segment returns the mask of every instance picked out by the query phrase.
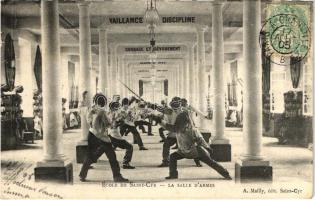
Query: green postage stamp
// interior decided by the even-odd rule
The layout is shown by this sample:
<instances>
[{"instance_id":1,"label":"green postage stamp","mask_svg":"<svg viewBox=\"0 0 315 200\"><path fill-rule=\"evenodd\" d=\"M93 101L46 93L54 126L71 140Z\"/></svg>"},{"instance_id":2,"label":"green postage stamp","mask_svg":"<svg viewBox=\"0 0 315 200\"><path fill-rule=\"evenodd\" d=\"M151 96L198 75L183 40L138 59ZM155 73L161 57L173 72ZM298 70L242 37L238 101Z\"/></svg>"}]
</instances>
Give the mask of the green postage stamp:
<instances>
[{"instance_id":1,"label":"green postage stamp","mask_svg":"<svg viewBox=\"0 0 315 200\"><path fill-rule=\"evenodd\" d=\"M271 62L280 65L288 65L287 58L292 57L296 58L293 62L300 62L306 59L309 53L311 46L311 18L310 16L311 4L302 4L295 2L288 2L284 3L270 3L266 4L266 20L262 28L260 35L260 41L262 45L265 56L270 56Z\"/></svg>"}]
</instances>

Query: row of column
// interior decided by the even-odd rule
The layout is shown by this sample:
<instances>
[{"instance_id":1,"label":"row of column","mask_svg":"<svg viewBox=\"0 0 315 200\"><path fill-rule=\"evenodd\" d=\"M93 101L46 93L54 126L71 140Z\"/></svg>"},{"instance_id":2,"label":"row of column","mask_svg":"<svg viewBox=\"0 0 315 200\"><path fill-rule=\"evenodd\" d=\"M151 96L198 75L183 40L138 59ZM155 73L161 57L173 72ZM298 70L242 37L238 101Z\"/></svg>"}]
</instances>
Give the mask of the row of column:
<instances>
[{"instance_id":1,"label":"row of column","mask_svg":"<svg viewBox=\"0 0 315 200\"><path fill-rule=\"evenodd\" d=\"M224 49L223 28L222 3L213 3L212 10L212 59L212 89L214 110L213 114L213 130L215 133L214 143L228 143L228 140L224 140L225 116L225 101L224 78Z\"/></svg>"},{"instance_id":2,"label":"row of column","mask_svg":"<svg viewBox=\"0 0 315 200\"><path fill-rule=\"evenodd\" d=\"M116 51L116 47L111 47L110 58L110 65L108 65L108 57L107 36L105 28L99 31L99 61L100 65L99 70L99 91L104 93L110 97L114 94L119 94L123 96L127 96L128 92L126 88L120 87L123 85L119 85L119 81L129 84L127 82L127 75L128 71L124 64L125 64L123 59L117 59ZM190 91L189 88L189 80L193 80L189 73L189 67L190 63L189 63L187 58L184 58L182 62L180 62L180 68L183 70L180 70L179 77L176 76L175 83L177 89L175 94L188 99ZM109 83L114 83L115 86L108 88Z\"/></svg>"},{"instance_id":3,"label":"row of column","mask_svg":"<svg viewBox=\"0 0 315 200\"><path fill-rule=\"evenodd\" d=\"M243 21L244 31L243 35L245 68L244 93L244 137L245 147L242 156L243 160L257 160L261 159L261 139L262 121L261 117L262 113L261 88L261 62L260 57L261 53L257 39L259 34L260 20L260 1L250 1L246 0L243 5L244 11ZM224 137L225 121L224 65L224 51L223 28L222 3L217 1L212 4L212 68L211 77L212 81L211 86L211 101L213 101L213 131L215 135L213 142L215 144L228 144L229 140ZM206 104L207 88L205 58L205 42L204 37L205 29L201 27L197 29L197 55L198 76L198 82L194 81L196 73L194 65L194 52L193 45L189 50L189 74L190 84L188 85L191 96L189 98L192 104L197 104L202 112L206 112ZM201 129L205 128L207 122L201 120L200 127Z\"/></svg>"},{"instance_id":4,"label":"row of column","mask_svg":"<svg viewBox=\"0 0 315 200\"><path fill-rule=\"evenodd\" d=\"M61 164L63 164L64 157L62 153L62 106L61 101L62 97L61 90L61 83L59 75L61 74L60 55L59 25L58 5L58 1L41 1L41 24L42 60L43 69L42 72L42 83L43 91L42 89L43 101L43 125L44 139L43 137L44 160L38 163L39 166L57 161Z\"/></svg>"},{"instance_id":5,"label":"row of column","mask_svg":"<svg viewBox=\"0 0 315 200\"><path fill-rule=\"evenodd\" d=\"M79 3L79 41L80 63L80 77L79 82L80 82L79 86L80 104L79 103L81 119L86 119L86 115L88 110L88 108L91 104L92 99L93 95L92 90L92 73L91 50L91 35L90 24L89 3ZM82 140L79 145L87 145L87 139L89 126L86 120L81 120ZM85 90L88 92L86 97L81 96Z\"/></svg>"},{"instance_id":6,"label":"row of column","mask_svg":"<svg viewBox=\"0 0 315 200\"><path fill-rule=\"evenodd\" d=\"M99 81L100 79L99 86L98 90L106 95L106 96L111 97L116 94L119 94L123 96L127 96L127 89L120 85L120 81L128 85L127 80L126 74L128 73L126 68L124 64L124 59L117 59L118 57L116 52L116 47L114 46L110 48L110 53L109 55L108 48L107 37L107 33L105 29L101 29L99 32ZM110 54L110 65L108 60ZM111 85L111 87L107 86Z\"/></svg>"},{"instance_id":7,"label":"row of column","mask_svg":"<svg viewBox=\"0 0 315 200\"><path fill-rule=\"evenodd\" d=\"M261 1L244 0L243 5L243 42L244 70L243 104L244 106L243 115L244 119L243 124L243 136L244 146L240 161L236 162L235 167L235 174L237 180L249 179L266 180L272 179L272 168L269 161L264 160L261 154L262 122L262 107L261 56L261 52L258 41L259 32L261 25ZM214 150L214 158L223 161L231 161L231 146L228 139L224 138L225 120L224 64L224 51L223 28L222 3L216 0L212 5L212 62L211 83L213 107L213 125L212 130L215 135L212 142L212 147ZM206 73L205 60L205 47L204 34L205 30L202 27L197 29L197 60L198 72L194 71L194 60L193 49L189 50L190 64L190 81L189 92L197 97L195 98L190 96L191 104L198 103L199 111L206 112L206 106L207 84L205 77ZM202 132L207 128L207 121L200 119L199 127ZM194 80L196 73L198 78L196 82ZM256 176L251 176L254 171ZM247 170L242 170L243 166Z\"/></svg>"},{"instance_id":8,"label":"row of column","mask_svg":"<svg viewBox=\"0 0 315 200\"><path fill-rule=\"evenodd\" d=\"M60 58L59 29L58 1L41 1L41 14L43 62L43 115L44 143L45 161L59 161L64 160L62 153L62 114L61 103L55 103L61 101L61 84L59 78L61 73ZM243 40L244 44L245 77L244 84L244 137L245 144L244 153L244 157L249 160L255 160L260 159L261 145L262 109L261 94L261 63L260 50L257 38L259 34L260 22L260 1L244 1L244 16L243 20L244 32L244 36ZM223 60L224 51L223 48L223 33L222 4L213 3L212 32L212 70L214 96L214 120L215 140L224 140L224 92L223 77L224 73ZM79 5L80 35L80 91L91 91L91 40L90 22L88 4L83 3ZM205 80L204 31L198 32L198 63L199 61L198 82L199 107L203 112L205 108L206 87ZM107 63L106 33L100 30L100 67L101 79L100 90L106 92L105 86L108 81L106 74L108 68L106 67ZM86 140L87 126L82 123L83 140ZM92 93L90 92L86 100L89 105ZM189 90L191 93L195 85L189 85ZM193 71L190 58L190 63L189 72ZM116 63L115 55L110 61ZM189 50L190 57L192 57L192 49ZM195 78L190 74L190 81Z\"/></svg>"}]
</instances>

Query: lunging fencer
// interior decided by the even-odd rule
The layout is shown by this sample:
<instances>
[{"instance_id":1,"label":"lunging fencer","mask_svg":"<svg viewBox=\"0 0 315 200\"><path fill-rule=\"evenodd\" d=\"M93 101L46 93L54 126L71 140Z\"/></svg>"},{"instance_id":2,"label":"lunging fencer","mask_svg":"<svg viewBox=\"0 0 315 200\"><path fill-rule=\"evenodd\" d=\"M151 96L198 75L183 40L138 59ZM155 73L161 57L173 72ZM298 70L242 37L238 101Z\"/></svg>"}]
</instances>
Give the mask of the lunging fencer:
<instances>
[{"instance_id":1,"label":"lunging fencer","mask_svg":"<svg viewBox=\"0 0 315 200\"><path fill-rule=\"evenodd\" d=\"M157 106L157 110L161 113L162 113L162 117L163 119L165 114L164 113L165 111L168 107L165 101L163 99L161 102L161 106ZM160 142L164 142L166 139L165 134L164 136L164 131L167 131L162 127L161 127L158 129L159 133L159 134L161 138Z\"/></svg>"},{"instance_id":2,"label":"lunging fencer","mask_svg":"<svg viewBox=\"0 0 315 200\"><path fill-rule=\"evenodd\" d=\"M140 101L138 104L137 112L136 115L136 119L134 123L136 127L141 127L142 131L145 133L144 129L144 125L148 127L148 136L153 136L152 131L152 124L148 121L145 120L148 118L149 118L152 112L153 111L149 108L146 108L146 103L144 101Z\"/></svg>"},{"instance_id":3,"label":"lunging fencer","mask_svg":"<svg viewBox=\"0 0 315 200\"><path fill-rule=\"evenodd\" d=\"M170 151L171 146L175 145L177 142L176 132L172 129L166 129L163 125L162 127L168 131L168 135L165 139L163 144L162 153L162 163L157 167L169 167ZM181 106L181 99L178 97L174 97L170 103L171 109L169 108L165 108L163 118L166 124L174 125L178 114L182 113ZM194 158L197 167L201 167L202 166L199 161L198 158Z\"/></svg>"},{"instance_id":4,"label":"lunging fencer","mask_svg":"<svg viewBox=\"0 0 315 200\"><path fill-rule=\"evenodd\" d=\"M102 154L105 153L109 161L112 170L113 178L115 182L128 182L129 180L123 177L120 172L120 167L116 157L116 154L113 148L110 137L109 138L108 130L111 125L110 120L105 110L105 106L107 105L107 101L106 97L102 94L96 94L93 99L93 106L89 110L87 116L87 120L90 125L88 136L88 151L84 160L79 176L81 181L85 181L87 176L88 171L92 163L97 161Z\"/></svg>"},{"instance_id":5,"label":"lunging fencer","mask_svg":"<svg viewBox=\"0 0 315 200\"><path fill-rule=\"evenodd\" d=\"M115 101L109 104L109 108L110 110L108 114L111 121L111 126L109 130L109 136L111 140L112 144L114 148L118 147L122 149L126 149L126 151L125 155L123 159L123 169L135 169L135 167L131 165L130 164L133 154L133 146L129 142L122 138L122 137L119 130L121 125L123 124L123 116L120 111L119 109L120 107L120 103Z\"/></svg>"},{"instance_id":6,"label":"lunging fencer","mask_svg":"<svg viewBox=\"0 0 315 200\"><path fill-rule=\"evenodd\" d=\"M168 131L168 135L165 139L163 143L162 154L162 163L157 167L168 167L169 165L169 161L170 149L175 143L176 145L176 135L174 131ZM170 105L172 109L165 109L164 114L164 120L167 122L165 123L172 124L172 126L175 122L175 120L180 111L180 101L178 101L177 97L174 97L170 103Z\"/></svg>"},{"instance_id":7,"label":"lunging fencer","mask_svg":"<svg viewBox=\"0 0 315 200\"><path fill-rule=\"evenodd\" d=\"M161 125L166 129L170 131L175 132L178 143L178 150L170 155L169 172L169 176L166 177L166 179L177 179L178 177L177 164L177 160L180 160L184 158L193 159L197 158L215 170L226 179L231 180L229 173L225 168L211 158L209 151L211 151L209 146L204 139L200 133L193 125L190 118L188 112L184 111L176 116L175 124L169 124L164 120L162 120Z\"/></svg>"},{"instance_id":8,"label":"lunging fencer","mask_svg":"<svg viewBox=\"0 0 315 200\"><path fill-rule=\"evenodd\" d=\"M134 123L136 115L136 110L133 105L129 105L130 103L128 99L129 98L126 98L122 99L122 104L121 113L124 117L124 122L120 127L120 131L121 135L127 135L130 131L133 135L134 141L135 142L138 144L139 148L139 150L148 150L144 145L141 137L139 133L136 128Z\"/></svg>"}]
</instances>

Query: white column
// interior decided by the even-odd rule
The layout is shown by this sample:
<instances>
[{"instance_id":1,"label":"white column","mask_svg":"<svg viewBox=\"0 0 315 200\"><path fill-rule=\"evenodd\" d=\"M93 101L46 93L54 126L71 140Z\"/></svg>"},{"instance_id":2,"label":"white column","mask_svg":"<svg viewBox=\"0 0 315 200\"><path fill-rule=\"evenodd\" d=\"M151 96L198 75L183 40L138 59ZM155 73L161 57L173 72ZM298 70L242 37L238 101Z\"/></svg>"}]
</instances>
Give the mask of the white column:
<instances>
[{"instance_id":1,"label":"white column","mask_svg":"<svg viewBox=\"0 0 315 200\"><path fill-rule=\"evenodd\" d=\"M128 86L132 87L133 79L131 71L132 65L133 64L128 64ZM132 95L129 91L128 94L128 96L131 96Z\"/></svg>"},{"instance_id":2,"label":"white column","mask_svg":"<svg viewBox=\"0 0 315 200\"><path fill-rule=\"evenodd\" d=\"M176 78L177 72L175 67L173 68L172 69L172 75L171 73L172 80L171 78L172 83L171 83L174 87L174 92L172 96L169 97L172 98L172 97L177 95L177 85L176 80L177 82Z\"/></svg>"},{"instance_id":3,"label":"white column","mask_svg":"<svg viewBox=\"0 0 315 200\"><path fill-rule=\"evenodd\" d=\"M186 66L186 60L184 56L182 64L182 83L181 81L182 87L182 98L186 98L186 93L187 83L186 85L187 81L187 79L186 75L187 77Z\"/></svg>"},{"instance_id":4,"label":"white column","mask_svg":"<svg viewBox=\"0 0 315 200\"><path fill-rule=\"evenodd\" d=\"M130 65L132 64L126 63L126 67L125 65L126 69L126 75L127 73L126 79L126 83L128 86L131 85L131 80ZM129 97L130 96L130 92L127 90L126 91L126 96Z\"/></svg>"},{"instance_id":5,"label":"white column","mask_svg":"<svg viewBox=\"0 0 315 200\"><path fill-rule=\"evenodd\" d=\"M123 77L122 81L126 84L127 84L127 68L125 64L125 59L120 60L122 61L122 66L121 64L122 69ZM127 95L127 88L125 88L125 87L121 85L123 92L123 97L126 97Z\"/></svg>"},{"instance_id":6,"label":"white column","mask_svg":"<svg viewBox=\"0 0 315 200\"><path fill-rule=\"evenodd\" d=\"M188 55L186 56L185 57L185 69L184 84L185 88L184 92L184 96L187 100L188 102L190 98L189 90L190 80L191 80L189 74L189 55Z\"/></svg>"},{"instance_id":7,"label":"white column","mask_svg":"<svg viewBox=\"0 0 315 200\"><path fill-rule=\"evenodd\" d=\"M108 57L109 60L108 64L109 62L108 67L108 88L107 86L108 95L109 99L111 97L113 92L112 79L113 78L112 75L112 63L111 58L112 60L111 51L110 49L109 51L110 53Z\"/></svg>"},{"instance_id":8,"label":"white column","mask_svg":"<svg viewBox=\"0 0 315 200\"><path fill-rule=\"evenodd\" d=\"M123 81L122 63L122 61L120 57L120 56L121 55L117 56L117 81L116 85L117 85L118 94L121 96L123 96L123 90L122 86L123 87L121 83L119 83L119 81Z\"/></svg>"},{"instance_id":9,"label":"white column","mask_svg":"<svg viewBox=\"0 0 315 200\"><path fill-rule=\"evenodd\" d=\"M173 92L169 99L170 102L172 98L177 95L177 89L176 76L176 72L177 72L175 67L172 71L172 76L170 77L172 77L171 81L172 79L172 84Z\"/></svg>"},{"instance_id":10,"label":"white column","mask_svg":"<svg viewBox=\"0 0 315 200\"><path fill-rule=\"evenodd\" d=\"M16 66L16 77L15 86L20 85L24 86L24 91L20 94L22 98L21 109L23 109L23 117L33 117L33 83L33 79L35 79L34 72L34 64L33 59L34 61L35 57L34 51L36 51L36 46L31 43L30 41L19 38L14 42L15 54L15 55L18 61Z\"/></svg>"},{"instance_id":11,"label":"white column","mask_svg":"<svg viewBox=\"0 0 315 200\"><path fill-rule=\"evenodd\" d=\"M198 47L198 41L193 48L194 56L194 103L196 107L197 107L197 106L199 102L199 95L200 97L199 93L198 82L198 78L195 77L198 77L199 66L198 57L199 57L197 49Z\"/></svg>"},{"instance_id":12,"label":"white column","mask_svg":"<svg viewBox=\"0 0 315 200\"><path fill-rule=\"evenodd\" d=\"M23 72L22 71L22 67L18 67L21 66L21 54L22 50L20 48L21 43L18 37L17 36L13 37L13 34L10 33L11 37L13 41L14 48L15 54L15 67L16 65L15 74L15 81L14 85L22 85L22 76ZM0 58L4 61L2 61L3 70L1 74L3 74L4 78L2 81L4 81L5 84L7 84L6 82L5 71L4 54L3 52L3 57ZM4 47L5 45L3 44L3 48ZM5 52L5 49L4 50Z\"/></svg>"},{"instance_id":13,"label":"white column","mask_svg":"<svg viewBox=\"0 0 315 200\"><path fill-rule=\"evenodd\" d=\"M225 101L224 78L224 50L223 27L222 3L216 2L212 4L212 74L213 72L212 78L213 98L214 102L213 103L214 107L213 124L213 129L215 136L213 143L223 143L221 142L227 143L227 141L224 137L225 121Z\"/></svg>"},{"instance_id":14,"label":"white column","mask_svg":"<svg viewBox=\"0 0 315 200\"><path fill-rule=\"evenodd\" d=\"M4 57L5 41L5 37L7 33L8 32L5 32L3 31L0 37L1 37L1 41L0 45L1 49L1 73L0 77L1 75L0 81L1 79L1 84L6 84L5 71ZM15 44L14 47L15 49Z\"/></svg>"},{"instance_id":15,"label":"white column","mask_svg":"<svg viewBox=\"0 0 315 200\"><path fill-rule=\"evenodd\" d=\"M80 98L79 90L78 92L79 89L80 83L80 62L75 62L75 85L77 88L75 92L76 101L77 100Z\"/></svg>"},{"instance_id":16,"label":"white column","mask_svg":"<svg viewBox=\"0 0 315 200\"><path fill-rule=\"evenodd\" d=\"M66 99L67 100L64 107L65 107L66 111L64 112L69 113L69 101L70 101L69 97L69 93L70 89L69 89L68 72L68 65L69 59L67 55L61 55L61 62L62 72L61 76L62 84L62 97Z\"/></svg>"},{"instance_id":17,"label":"white column","mask_svg":"<svg viewBox=\"0 0 315 200\"><path fill-rule=\"evenodd\" d=\"M114 58L113 60L114 74L114 80L113 84L115 88L116 93L114 93L118 95L120 91L118 83L118 74L119 76L118 72L119 74L118 66L118 62L117 49L116 45L115 45L113 53L115 54L113 54Z\"/></svg>"},{"instance_id":18,"label":"white column","mask_svg":"<svg viewBox=\"0 0 315 200\"><path fill-rule=\"evenodd\" d=\"M130 67L131 77L130 82L131 82L130 86L132 90L137 92L139 89L139 85L136 74L134 72L134 66L132 65L131 69ZM135 95L131 93L130 95L133 96Z\"/></svg>"},{"instance_id":19,"label":"white column","mask_svg":"<svg viewBox=\"0 0 315 200\"><path fill-rule=\"evenodd\" d=\"M117 61L118 74L117 75L117 80L118 94L121 96L119 97L123 97L124 95L123 93L124 89L121 83L120 84L118 80L123 81L124 81L122 66L122 60L120 56L117 56L118 60Z\"/></svg>"},{"instance_id":20,"label":"white column","mask_svg":"<svg viewBox=\"0 0 315 200\"><path fill-rule=\"evenodd\" d=\"M116 50L114 45L112 45L111 50L111 60L110 58L111 62L111 81L110 85L112 93L111 94L111 98L114 95L116 95L118 90L117 89L117 83L116 85L117 79L117 69L116 54Z\"/></svg>"},{"instance_id":21,"label":"white column","mask_svg":"<svg viewBox=\"0 0 315 200\"><path fill-rule=\"evenodd\" d=\"M108 96L108 75L109 77L108 68L108 57L107 38L107 34L105 29L100 29L99 32L99 90L107 96Z\"/></svg>"},{"instance_id":22,"label":"white column","mask_svg":"<svg viewBox=\"0 0 315 200\"><path fill-rule=\"evenodd\" d=\"M122 79L120 77L120 70L121 72L120 67L120 61L119 57L118 52L115 52L116 57L115 61L116 59L116 81L115 85L117 93L117 95L120 95L121 89L118 87L120 87L120 83L119 85L118 80Z\"/></svg>"},{"instance_id":23,"label":"white column","mask_svg":"<svg viewBox=\"0 0 315 200\"><path fill-rule=\"evenodd\" d=\"M95 92L92 89L92 76L91 53L91 37L90 24L89 7L89 3L79 3L79 23L80 57L80 74L79 93L80 103L82 100L82 94L84 91L88 91L88 100L90 103ZM86 120L86 114L88 106L83 106L85 107L81 107L81 120L82 142L87 143L87 139L88 131L89 126Z\"/></svg>"},{"instance_id":24,"label":"white column","mask_svg":"<svg viewBox=\"0 0 315 200\"><path fill-rule=\"evenodd\" d=\"M261 154L262 122L262 89L261 76L262 72L261 67L261 50L259 46L258 38L261 27L261 5L260 1L243 1L243 26L244 28L243 33L244 75L244 95L243 93L244 108L243 117L244 115L243 130L243 137L244 141L243 146L243 160L261 160Z\"/></svg>"},{"instance_id":25,"label":"white column","mask_svg":"<svg viewBox=\"0 0 315 200\"><path fill-rule=\"evenodd\" d=\"M96 94L97 88L96 81L97 73L96 68L94 65L91 70L91 78L92 92L93 95Z\"/></svg>"},{"instance_id":26,"label":"white column","mask_svg":"<svg viewBox=\"0 0 315 200\"><path fill-rule=\"evenodd\" d=\"M174 89L174 96L177 96L178 95L177 84L177 71L176 66L173 71L173 75ZM172 95L170 99L174 97Z\"/></svg>"},{"instance_id":27,"label":"white column","mask_svg":"<svg viewBox=\"0 0 315 200\"><path fill-rule=\"evenodd\" d=\"M168 99L170 100L174 95L175 97L176 91L175 76L174 70L171 71L171 77L170 75L171 79L169 79L169 86L173 87L172 88L172 93L170 94Z\"/></svg>"},{"instance_id":28,"label":"white column","mask_svg":"<svg viewBox=\"0 0 315 200\"><path fill-rule=\"evenodd\" d=\"M178 65L176 68L176 96L179 96L180 94L180 88L179 90L180 86L180 77L179 64Z\"/></svg>"},{"instance_id":29,"label":"white column","mask_svg":"<svg viewBox=\"0 0 315 200\"><path fill-rule=\"evenodd\" d=\"M198 77L198 85L197 87L199 88L198 93L199 98L198 99L198 106L200 111L202 112L206 112L207 110L206 101L207 91L206 74L205 55L205 45L204 34L206 30L206 27L198 27L197 30L198 54ZM206 121L202 119L200 121L200 127L204 129L206 126Z\"/></svg>"},{"instance_id":30,"label":"white column","mask_svg":"<svg viewBox=\"0 0 315 200\"><path fill-rule=\"evenodd\" d=\"M124 77L124 83L127 84L128 84L128 75L129 77L128 73L128 69L126 63L125 59L124 61L123 59L123 63ZM127 97L128 95L128 93L127 88L124 88L124 97Z\"/></svg>"},{"instance_id":31,"label":"white column","mask_svg":"<svg viewBox=\"0 0 315 200\"><path fill-rule=\"evenodd\" d=\"M43 136L44 161L49 162L64 160L64 156L62 154L62 126L63 122L62 115L62 106L61 101L62 97L61 90L61 82L60 78L61 74L60 58L59 25L58 5L58 1L41 1L41 28L42 36L41 34L42 50L42 64L43 69L42 72L43 80L42 84L43 88L42 95L43 93L43 128L44 138Z\"/></svg>"},{"instance_id":32,"label":"white column","mask_svg":"<svg viewBox=\"0 0 315 200\"><path fill-rule=\"evenodd\" d=\"M182 61L180 63L179 68L180 66L179 75L179 81L180 85L179 86L180 92L179 96L182 98L184 97L185 85L185 62L183 58Z\"/></svg>"},{"instance_id":33,"label":"white column","mask_svg":"<svg viewBox=\"0 0 315 200\"><path fill-rule=\"evenodd\" d=\"M192 45L191 48L190 46L188 50L189 52L189 86L188 84L189 88L189 100L190 104L194 105L195 104L194 99L195 94L194 93L195 84L194 67L195 69L194 62L194 50Z\"/></svg>"}]
</instances>

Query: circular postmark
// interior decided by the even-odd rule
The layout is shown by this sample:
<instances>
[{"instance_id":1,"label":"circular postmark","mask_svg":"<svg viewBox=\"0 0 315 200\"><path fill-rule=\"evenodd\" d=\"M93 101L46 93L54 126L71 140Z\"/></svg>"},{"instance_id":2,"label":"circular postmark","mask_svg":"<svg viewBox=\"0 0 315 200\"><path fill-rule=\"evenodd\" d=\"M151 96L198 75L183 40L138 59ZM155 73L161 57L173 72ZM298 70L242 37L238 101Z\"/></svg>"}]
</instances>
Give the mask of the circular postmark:
<instances>
[{"instance_id":1,"label":"circular postmark","mask_svg":"<svg viewBox=\"0 0 315 200\"><path fill-rule=\"evenodd\" d=\"M272 16L265 22L260 32L260 36L259 40L263 50L263 55L270 58L270 61L276 64L281 65L287 65L296 63L302 61L307 55L310 48L310 31L307 25L307 21L297 15L293 13L287 13L281 14L281 13ZM288 57L294 57L288 62L286 61Z\"/></svg>"}]
</instances>

